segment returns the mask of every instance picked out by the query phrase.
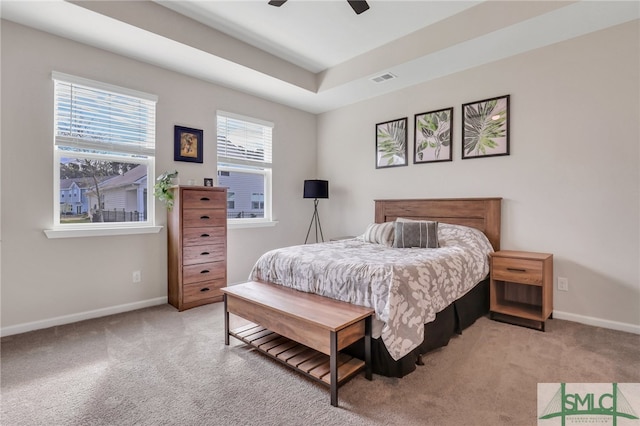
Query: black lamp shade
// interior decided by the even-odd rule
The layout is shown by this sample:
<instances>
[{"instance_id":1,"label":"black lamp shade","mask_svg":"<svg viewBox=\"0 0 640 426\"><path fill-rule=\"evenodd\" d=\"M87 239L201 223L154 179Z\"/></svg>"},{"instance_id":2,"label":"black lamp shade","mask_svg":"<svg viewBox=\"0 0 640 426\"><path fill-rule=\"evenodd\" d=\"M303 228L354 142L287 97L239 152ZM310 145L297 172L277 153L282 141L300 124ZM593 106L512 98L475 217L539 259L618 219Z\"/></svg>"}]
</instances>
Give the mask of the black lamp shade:
<instances>
[{"instance_id":1,"label":"black lamp shade","mask_svg":"<svg viewBox=\"0 0 640 426\"><path fill-rule=\"evenodd\" d=\"M303 198L329 198L329 194L328 181L324 180L304 180L304 189Z\"/></svg>"}]
</instances>

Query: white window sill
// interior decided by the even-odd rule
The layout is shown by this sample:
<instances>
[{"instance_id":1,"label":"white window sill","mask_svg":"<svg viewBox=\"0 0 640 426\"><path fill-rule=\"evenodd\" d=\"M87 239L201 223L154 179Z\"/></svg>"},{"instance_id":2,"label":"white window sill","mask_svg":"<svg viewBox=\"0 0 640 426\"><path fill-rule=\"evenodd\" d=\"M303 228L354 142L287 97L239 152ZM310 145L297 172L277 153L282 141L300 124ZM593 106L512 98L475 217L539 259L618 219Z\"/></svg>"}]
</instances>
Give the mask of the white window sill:
<instances>
[{"instance_id":1,"label":"white window sill","mask_svg":"<svg viewBox=\"0 0 640 426\"><path fill-rule=\"evenodd\" d=\"M227 228L230 229L258 228L263 227L273 227L277 225L279 221L255 221L245 220L239 219L241 220L227 220Z\"/></svg>"},{"instance_id":2,"label":"white window sill","mask_svg":"<svg viewBox=\"0 0 640 426\"><path fill-rule=\"evenodd\" d=\"M106 228L78 229L79 228L63 229L53 229L43 230L48 239L66 238L87 237L109 236L143 234L158 233L164 227L160 226L140 226L138 227Z\"/></svg>"}]
</instances>

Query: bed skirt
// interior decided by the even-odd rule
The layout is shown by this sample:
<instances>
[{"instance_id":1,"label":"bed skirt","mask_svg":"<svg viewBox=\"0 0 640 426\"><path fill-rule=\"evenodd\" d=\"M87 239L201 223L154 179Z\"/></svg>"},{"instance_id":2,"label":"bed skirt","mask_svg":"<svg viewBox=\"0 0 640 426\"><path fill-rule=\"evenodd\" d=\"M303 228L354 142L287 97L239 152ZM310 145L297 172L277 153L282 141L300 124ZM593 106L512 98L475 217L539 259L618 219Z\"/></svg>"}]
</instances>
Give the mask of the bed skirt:
<instances>
[{"instance_id":1,"label":"bed skirt","mask_svg":"<svg viewBox=\"0 0 640 426\"><path fill-rule=\"evenodd\" d=\"M373 373L389 377L402 377L415 370L419 356L433 350L447 345L451 337L455 334L462 334L462 331L471 325L479 318L489 313L489 279L485 279L462 297L437 314L435 320L425 325L424 340L417 348L397 361L392 358L380 338L372 340L372 363ZM360 340L341 351L364 360L364 341Z\"/></svg>"}]
</instances>

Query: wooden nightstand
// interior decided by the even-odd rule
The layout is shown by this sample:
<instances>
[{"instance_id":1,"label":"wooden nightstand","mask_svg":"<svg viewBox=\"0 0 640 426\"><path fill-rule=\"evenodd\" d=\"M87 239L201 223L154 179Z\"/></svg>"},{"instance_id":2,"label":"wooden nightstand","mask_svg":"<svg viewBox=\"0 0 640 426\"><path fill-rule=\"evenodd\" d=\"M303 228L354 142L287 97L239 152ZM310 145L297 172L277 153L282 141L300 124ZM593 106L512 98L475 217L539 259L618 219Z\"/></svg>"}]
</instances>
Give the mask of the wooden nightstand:
<instances>
[{"instance_id":1,"label":"wooden nightstand","mask_svg":"<svg viewBox=\"0 0 640 426\"><path fill-rule=\"evenodd\" d=\"M535 328L544 331L546 319L551 318L553 309L553 255L548 253L539 253L519 251L499 251L491 254L490 295L490 318Z\"/></svg>"}]
</instances>

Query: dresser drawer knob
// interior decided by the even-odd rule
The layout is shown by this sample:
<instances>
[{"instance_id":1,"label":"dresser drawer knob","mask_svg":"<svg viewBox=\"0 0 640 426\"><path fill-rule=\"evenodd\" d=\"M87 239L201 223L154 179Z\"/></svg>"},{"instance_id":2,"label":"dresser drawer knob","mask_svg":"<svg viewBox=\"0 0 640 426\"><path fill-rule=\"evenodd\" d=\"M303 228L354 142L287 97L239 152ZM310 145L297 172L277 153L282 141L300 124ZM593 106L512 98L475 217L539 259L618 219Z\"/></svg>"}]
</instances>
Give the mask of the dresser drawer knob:
<instances>
[{"instance_id":1,"label":"dresser drawer knob","mask_svg":"<svg viewBox=\"0 0 640 426\"><path fill-rule=\"evenodd\" d=\"M526 269L518 268L513 268L507 267L506 269L511 272L515 272L524 273L526 272Z\"/></svg>"},{"instance_id":2,"label":"dresser drawer knob","mask_svg":"<svg viewBox=\"0 0 640 426\"><path fill-rule=\"evenodd\" d=\"M207 287L200 289L201 292L206 292L211 290Z\"/></svg>"},{"instance_id":3,"label":"dresser drawer knob","mask_svg":"<svg viewBox=\"0 0 640 426\"><path fill-rule=\"evenodd\" d=\"M210 198L206 197L203 197L199 200L202 201L210 201Z\"/></svg>"},{"instance_id":4,"label":"dresser drawer knob","mask_svg":"<svg viewBox=\"0 0 640 426\"><path fill-rule=\"evenodd\" d=\"M203 270L199 273L204 274L206 274L210 272L209 270Z\"/></svg>"},{"instance_id":5,"label":"dresser drawer knob","mask_svg":"<svg viewBox=\"0 0 640 426\"><path fill-rule=\"evenodd\" d=\"M205 256L211 254L208 252L202 252L201 255Z\"/></svg>"},{"instance_id":6,"label":"dresser drawer knob","mask_svg":"<svg viewBox=\"0 0 640 426\"><path fill-rule=\"evenodd\" d=\"M204 215L200 217L200 219L205 220L211 219L210 218L210 217L206 215Z\"/></svg>"},{"instance_id":7,"label":"dresser drawer knob","mask_svg":"<svg viewBox=\"0 0 640 426\"><path fill-rule=\"evenodd\" d=\"M200 235L202 236L200 237L210 237L210 235L205 233Z\"/></svg>"}]
</instances>

